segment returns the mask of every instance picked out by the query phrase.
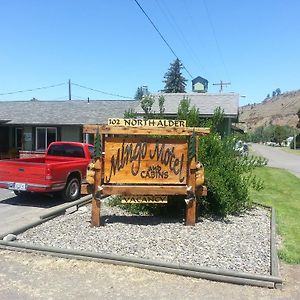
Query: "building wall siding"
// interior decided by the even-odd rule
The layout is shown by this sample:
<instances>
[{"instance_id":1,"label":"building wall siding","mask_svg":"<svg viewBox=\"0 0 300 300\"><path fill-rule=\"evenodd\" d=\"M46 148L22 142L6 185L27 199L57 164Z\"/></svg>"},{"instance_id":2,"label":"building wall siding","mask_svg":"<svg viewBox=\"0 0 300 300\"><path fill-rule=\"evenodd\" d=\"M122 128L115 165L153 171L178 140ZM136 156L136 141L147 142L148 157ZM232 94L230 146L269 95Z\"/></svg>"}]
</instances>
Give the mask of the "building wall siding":
<instances>
[{"instance_id":1,"label":"building wall siding","mask_svg":"<svg viewBox=\"0 0 300 300\"><path fill-rule=\"evenodd\" d=\"M74 127L67 126L63 126L61 132L61 140L64 141L69 141L80 142L82 138L80 133L81 133L80 127L78 126L72 126Z\"/></svg>"}]
</instances>

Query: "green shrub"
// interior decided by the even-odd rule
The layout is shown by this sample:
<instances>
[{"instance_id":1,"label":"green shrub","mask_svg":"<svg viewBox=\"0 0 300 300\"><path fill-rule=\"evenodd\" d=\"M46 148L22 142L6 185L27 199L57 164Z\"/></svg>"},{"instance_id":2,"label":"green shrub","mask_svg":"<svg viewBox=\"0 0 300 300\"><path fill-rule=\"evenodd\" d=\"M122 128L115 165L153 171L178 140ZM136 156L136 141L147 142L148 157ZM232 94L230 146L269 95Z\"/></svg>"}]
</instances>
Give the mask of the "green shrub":
<instances>
[{"instance_id":1,"label":"green shrub","mask_svg":"<svg viewBox=\"0 0 300 300\"><path fill-rule=\"evenodd\" d=\"M252 172L256 165L264 166L267 161L257 158L237 155L234 149L234 141L232 137L227 137L220 139L219 135L215 133L200 138L199 145L199 159L204 166L205 170L205 183L208 189L208 193L207 197L199 197L200 211L211 213L223 216L230 214L238 213L246 209L251 205L250 201L249 192L250 187L258 190L262 188L262 183Z\"/></svg>"}]
</instances>

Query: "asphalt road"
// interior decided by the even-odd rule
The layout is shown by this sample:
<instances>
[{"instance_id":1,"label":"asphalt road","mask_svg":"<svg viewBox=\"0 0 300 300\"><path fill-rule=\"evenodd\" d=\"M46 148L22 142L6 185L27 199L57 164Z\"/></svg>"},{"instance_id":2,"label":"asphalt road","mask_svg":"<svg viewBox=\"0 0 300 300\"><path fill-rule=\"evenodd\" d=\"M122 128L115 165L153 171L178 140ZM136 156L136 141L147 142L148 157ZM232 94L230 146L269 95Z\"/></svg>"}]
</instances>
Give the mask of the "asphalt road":
<instances>
[{"instance_id":1,"label":"asphalt road","mask_svg":"<svg viewBox=\"0 0 300 300\"><path fill-rule=\"evenodd\" d=\"M279 147L273 147L260 144L252 144L251 146L257 155L260 155L268 159L268 166L270 167L274 167L278 168L285 169L300 178L300 155L298 155L286 152Z\"/></svg>"}]
</instances>

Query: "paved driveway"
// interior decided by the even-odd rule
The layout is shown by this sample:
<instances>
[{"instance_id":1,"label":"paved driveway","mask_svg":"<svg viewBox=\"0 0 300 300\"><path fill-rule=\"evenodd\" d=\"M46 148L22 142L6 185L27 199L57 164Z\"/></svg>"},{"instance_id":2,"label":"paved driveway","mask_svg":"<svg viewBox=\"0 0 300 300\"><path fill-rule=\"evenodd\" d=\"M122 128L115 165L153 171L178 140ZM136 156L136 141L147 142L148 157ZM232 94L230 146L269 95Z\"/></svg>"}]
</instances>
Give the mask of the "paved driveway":
<instances>
[{"instance_id":1,"label":"paved driveway","mask_svg":"<svg viewBox=\"0 0 300 300\"><path fill-rule=\"evenodd\" d=\"M24 198L15 196L14 192L4 189L0 189L0 235L13 232L15 229L37 220L39 220L39 216L44 213L46 209L52 207L57 206L62 204L61 200L45 196L35 195L28 197Z\"/></svg>"},{"instance_id":2,"label":"paved driveway","mask_svg":"<svg viewBox=\"0 0 300 300\"><path fill-rule=\"evenodd\" d=\"M262 156L268 159L269 161L267 166L285 169L289 171L295 175L300 178L300 155L299 155L288 153L283 150L279 147L275 147L267 146L260 144L252 144L252 148L257 154Z\"/></svg>"}]
</instances>

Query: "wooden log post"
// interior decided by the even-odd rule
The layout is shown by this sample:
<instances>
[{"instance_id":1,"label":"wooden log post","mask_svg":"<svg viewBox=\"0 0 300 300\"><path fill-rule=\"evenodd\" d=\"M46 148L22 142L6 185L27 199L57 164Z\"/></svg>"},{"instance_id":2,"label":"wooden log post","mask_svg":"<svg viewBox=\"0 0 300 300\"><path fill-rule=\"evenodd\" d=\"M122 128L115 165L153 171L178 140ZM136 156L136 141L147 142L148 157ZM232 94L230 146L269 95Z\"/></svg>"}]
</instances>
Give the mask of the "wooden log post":
<instances>
[{"instance_id":1,"label":"wooden log post","mask_svg":"<svg viewBox=\"0 0 300 300\"><path fill-rule=\"evenodd\" d=\"M102 182L102 148L99 130L99 128L98 127L95 139L95 161L94 168L95 172L94 179L94 186L92 204L92 209L91 226L99 227L101 222L100 221L100 207L101 205L100 196L101 191L99 190L101 186Z\"/></svg>"},{"instance_id":2,"label":"wooden log post","mask_svg":"<svg viewBox=\"0 0 300 300\"><path fill-rule=\"evenodd\" d=\"M94 188L92 202L92 211L91 226L99 227L100 225L100 212L101 202L99 198L97 197L99 193L99 191L98 190L101 183L101 168L102 162L100 158L97 158L95 162L95 166L94 167L95 171L95 175Z\"/></svg>"},{"instance_id":3,"label":"wooden log post","mask_svg":"<svg viewBox=\"0 0 300 300\"><path fill-rule=\"evenodd\" d=\"M185 200L188 201L186 207L186 224L184 225L191 226L195 226L196 220L196 198L192 198L194 199L189 199Z\"/></svg>"},{"instance_id":4,"label":"wooden log post","mask_svg":"<svg viewBox=\"0 0 300 300\"><path fill-rule=\"evenodd\" d=\"M192 135L191 134L189 141L189 154L188 152L189 157L188 180L188 185L187 198L185 199L186 203L186 226L195 226L196 221L197 217L197 207L196 192L198 179L199 175L196 173L199 168L198 159L199 137L196 133L194 128Z\"/></svg>"},{"instance_id":5,"label":"wooden log post","mask_svg":"<svg viewBox=\"0 0 300 300\"><path fill-rule=\"evenodd\" d=\"M194 159L190 162L189 171L189 177L187 194L187 198L185 199L186 205L186 220L185 225L190 226L194 226L196 222L196 206L195 185L195 161Z\"/></svg>"}]
</instances>

